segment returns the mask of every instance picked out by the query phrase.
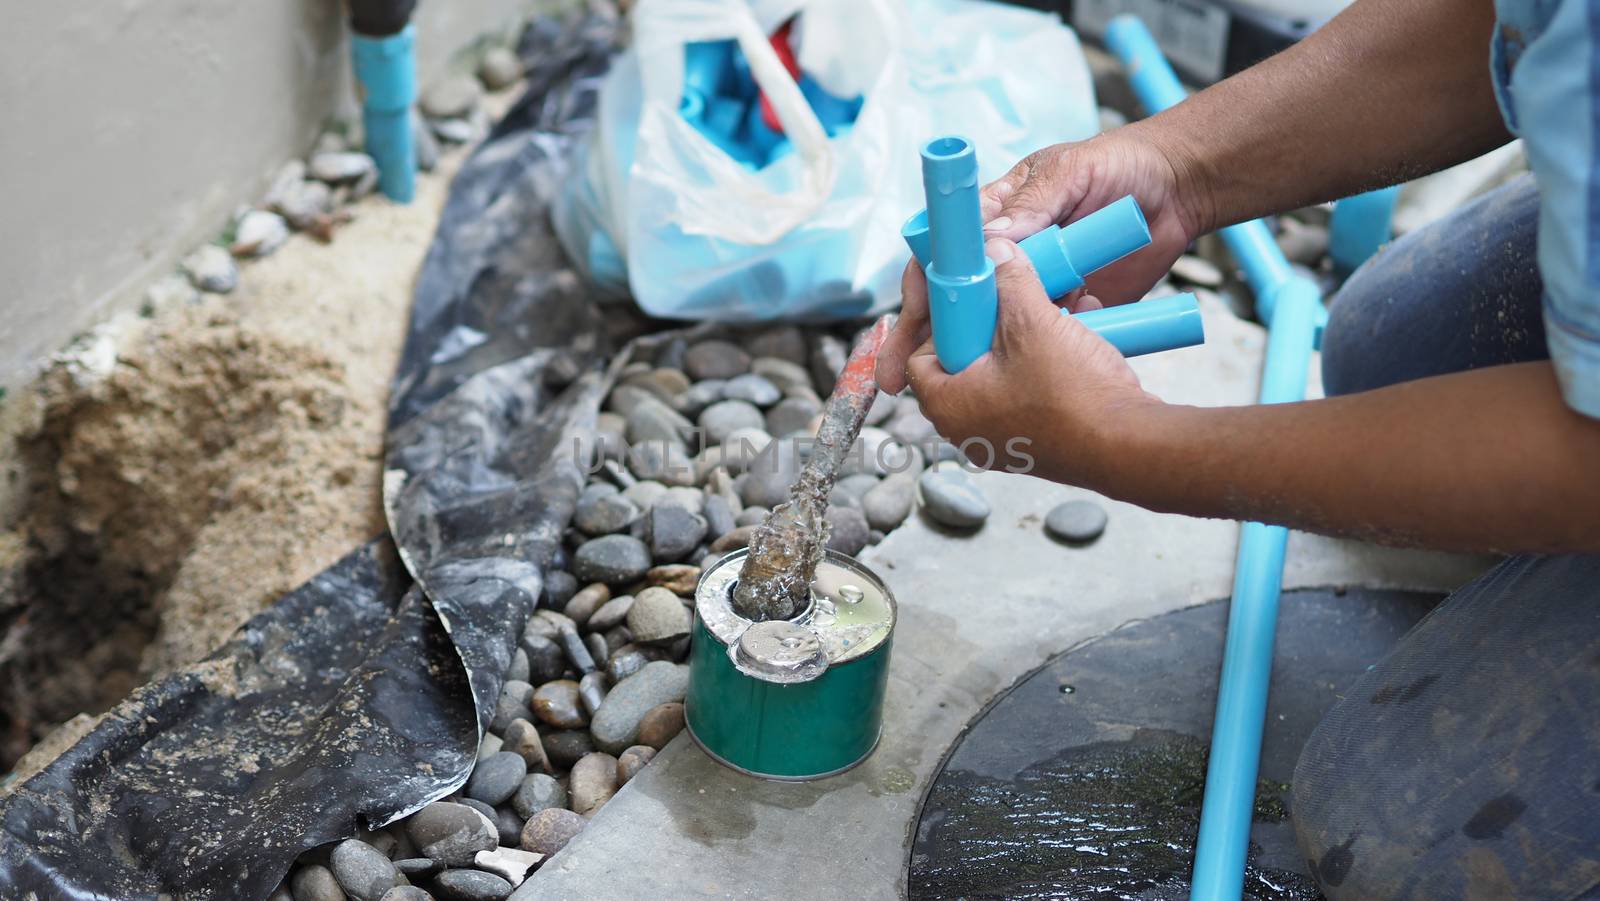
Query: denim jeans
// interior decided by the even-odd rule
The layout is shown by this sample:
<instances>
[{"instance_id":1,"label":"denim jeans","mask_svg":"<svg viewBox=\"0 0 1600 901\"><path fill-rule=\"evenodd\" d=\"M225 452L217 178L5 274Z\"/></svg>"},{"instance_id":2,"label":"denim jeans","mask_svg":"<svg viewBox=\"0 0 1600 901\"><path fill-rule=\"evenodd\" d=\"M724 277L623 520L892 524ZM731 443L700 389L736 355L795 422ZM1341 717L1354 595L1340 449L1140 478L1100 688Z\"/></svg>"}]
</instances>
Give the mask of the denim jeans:
<instances>
[{"instance_id":1,"label":"denim jeans","mask_svg":"<svg viewBox=\"0 0 1600 901\"><path fill-rule=\"evenodd\" d=\"M1301 849L1328 898L1600 898L1600 555L1523 555L1509 558L1448 597L1357 682L1316 728L1301 755L1293 781L1292 810ZM1534 252L1538 203L1533 178L1523 177L1387 247L1351 277L1334 300L1323 346L1323 372L1328 394L1348 393L1465 369L1548 358L1540 313L1541 289Z\"/></svg>"}]
</instances>

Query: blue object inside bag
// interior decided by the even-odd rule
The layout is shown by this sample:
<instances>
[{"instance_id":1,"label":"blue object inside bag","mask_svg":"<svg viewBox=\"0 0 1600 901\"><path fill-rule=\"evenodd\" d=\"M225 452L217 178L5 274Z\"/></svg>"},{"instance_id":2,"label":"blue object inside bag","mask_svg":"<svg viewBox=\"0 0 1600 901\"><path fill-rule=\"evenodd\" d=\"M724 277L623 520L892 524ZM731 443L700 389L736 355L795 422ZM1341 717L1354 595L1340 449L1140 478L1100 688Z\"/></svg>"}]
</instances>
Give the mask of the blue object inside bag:
<instances>
[{"instance_id":1,"label":"blue object inside bag","mask_svg":"<svg viewBox=\"0 0 1600 901\"><path fill-rule=\"evenodd\" d=\"M750 73L747 61L735 40L690 42L685 45L684 95L679 113L710 141L749 169L760 169L793 150L785 135L771 128L762 118L759 90ZM795 82L830 138L845 133L855 121L863 105L864 97L842 98L827 92L812 76L802 73Z\"/></svg>"}]
</instances>

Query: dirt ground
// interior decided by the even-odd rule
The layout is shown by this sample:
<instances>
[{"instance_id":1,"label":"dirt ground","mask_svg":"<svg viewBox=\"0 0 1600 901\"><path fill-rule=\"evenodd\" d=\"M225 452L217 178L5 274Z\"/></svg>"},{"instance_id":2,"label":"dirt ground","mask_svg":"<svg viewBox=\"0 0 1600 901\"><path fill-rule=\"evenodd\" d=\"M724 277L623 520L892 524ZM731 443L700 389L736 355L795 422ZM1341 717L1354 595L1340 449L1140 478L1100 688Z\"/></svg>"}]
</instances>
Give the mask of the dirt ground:
<instances>
[{"instance_id":1,"label":"dirt ground","mask_svg":"<svg viewBox=\"0 0 1600 901\"><path fill-rule=\"evenodd\" d=\"M5 398L0 427L15 445L4 474L15 511L0 539L0 774L63 722L72 724L25 763L32 770L71 744L102 713L150 677L206 655L252 615L384 528L379 492L388 386L404 339L414 277L434 232L451 178L467 153L447 149L435 171L420 178L415 202L401 207L374 195L350 207L355 216L327 246L300 234L268 258L244 264L234 293L110 323L63 352L37 382ZM497 116L512 98L490 97L491 113Z\"/></svg>"}]
</instances>

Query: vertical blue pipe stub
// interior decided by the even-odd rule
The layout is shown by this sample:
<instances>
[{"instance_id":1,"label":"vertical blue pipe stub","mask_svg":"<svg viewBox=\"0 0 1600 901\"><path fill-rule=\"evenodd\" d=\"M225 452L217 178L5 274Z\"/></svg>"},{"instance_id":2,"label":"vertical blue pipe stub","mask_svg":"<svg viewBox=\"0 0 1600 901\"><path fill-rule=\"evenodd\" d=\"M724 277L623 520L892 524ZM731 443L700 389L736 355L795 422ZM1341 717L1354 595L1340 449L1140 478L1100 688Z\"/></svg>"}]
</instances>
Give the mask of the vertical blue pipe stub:
<instances>
[{"instance_id":1,"label":"vertical blue pipe stub","mask_svg":"<svg viewBox=\"0 0 1600 901\"><path fill-rule=\"evenodd\" d=\"M1399 191L1397 185L1341 199L1336 203L1330 220L1329 253L1337 271L1346 274L1352 272L1372 256L1390 239L1393 215Z\"/></svg>"},{"instance_id":2,"label":"vertical blue pipe stub","mask_svg":"<svg viewBox=\"0 0 1600 901\"><path fill-rule=\"evenodd\" d=\"M973 144L963 138L948 135L928 142L921 151L923 184L927 203L929 258L926 268L931 326L937 356L947 372L958 373L990 348L996 323L998 302L993 263L985 256L978 188L978 168Z\"/></svg>"},{"instance_id":3,"label":"vertical blue pipe stub","mask_svg":"<svg viewBox=\"0 0 1600 901\"><path fill-rule=\"evenodd\" d=\"M400 33L381 38L352 34L351 51L354 70L363 92L363 121L366 151L375 161L379 174L379 188L389 199L406 204L414 198L417 162L410 108L417 94L414 50L415 28L408 24Z\"/></svg>"}]
</instances>

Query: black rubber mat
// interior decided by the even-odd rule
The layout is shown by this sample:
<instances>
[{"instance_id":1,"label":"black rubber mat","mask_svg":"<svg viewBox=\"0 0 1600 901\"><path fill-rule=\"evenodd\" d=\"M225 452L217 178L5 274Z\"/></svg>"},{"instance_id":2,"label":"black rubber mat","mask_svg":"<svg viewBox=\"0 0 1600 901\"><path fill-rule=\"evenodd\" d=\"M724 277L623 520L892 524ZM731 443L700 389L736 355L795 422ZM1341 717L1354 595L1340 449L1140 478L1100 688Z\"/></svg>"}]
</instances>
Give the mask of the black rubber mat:
<instances>
[{"instance_id":1,"label":"black rubber mat","mask_svg":"<svg viewBox=\"0 0 1600 901\"><path fill-rule=\"evenodd\" d=\"M909 894L913 898L1186 898L1226 623L1227 604L1214 602L1134 623L1055 658L989 705L951 751L924 801L910 864ZM1320 898L1297 849L1286 803L1295 760L1313 728L1346 687L1384 654L1440 597L1399 592L1310 590L1286 593L1282 601L1245 895L1260 899Z\"/></svg>"}]
</instances>

